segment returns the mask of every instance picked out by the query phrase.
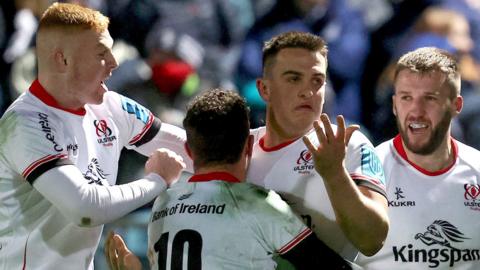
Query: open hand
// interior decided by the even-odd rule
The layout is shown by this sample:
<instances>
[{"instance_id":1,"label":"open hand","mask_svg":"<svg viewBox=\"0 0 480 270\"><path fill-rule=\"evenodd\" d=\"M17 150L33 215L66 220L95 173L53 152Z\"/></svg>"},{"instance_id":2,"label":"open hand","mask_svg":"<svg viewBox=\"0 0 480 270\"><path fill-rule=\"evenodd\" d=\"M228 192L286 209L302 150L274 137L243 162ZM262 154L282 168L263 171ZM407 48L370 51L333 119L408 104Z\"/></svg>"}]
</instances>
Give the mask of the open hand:
<instances>
[{"instance_id":1,"label":"open hand","mask_svg":"<svg viewBox=\"0 0 480 270\"><path fill-rule=\"evenodd\" d=\"M320 121L315 121L313 124L319 143L318 147L314 145L306 135L302 138L308 149L313 156L317 172L323 177L338 174L344 164L345 155L348 143L354 131L359 129L359 125L351 125L345 128L345 121L342 115L337 116L337 130L335 134L328 116L326 114L322 113L320 117ZM320 123L321 120L322 126Z\"/></svg>"}]
</instances>

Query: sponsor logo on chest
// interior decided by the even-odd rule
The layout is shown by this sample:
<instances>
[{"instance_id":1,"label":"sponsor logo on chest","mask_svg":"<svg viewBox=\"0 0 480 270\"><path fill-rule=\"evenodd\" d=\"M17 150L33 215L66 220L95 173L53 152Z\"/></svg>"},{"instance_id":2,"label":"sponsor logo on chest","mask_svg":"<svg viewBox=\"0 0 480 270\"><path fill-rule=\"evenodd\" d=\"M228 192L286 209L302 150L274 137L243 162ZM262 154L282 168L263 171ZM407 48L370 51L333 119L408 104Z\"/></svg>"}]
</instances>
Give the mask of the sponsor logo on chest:
<instances>
[{"instance_id":1,"label":"sponsor logo on chest","mask_svg":"<svg viewBox=\"0 0 480 270\"><path fill-rule=\"evenodd\" d=\"M416 265L428 265L428 268L444 268L447 266L453 268L460 262L465 262L480 261L480 249L458 248L458 244L472 242L471 246L478 246L477 240L473 240L468 237L459 229L450 222L443 220L435 220L432 224L428 226L425 232L416 234L413 242L402 246L393 246L392 250L394 257L394 261L400 263L413 263Z\"/></svg>"},{"instance_id":2,"label":"sponsor logo on chest","mask_svg":"<svg viewBox=\"0 0 480 270\"><path fill-rule=\"evenodd\" d=\"M53 145L54 150L58 152L62 152L63 151L63 147L62 147L56 142L55 137L50 126L49 121L48 115L44 113L38 113L39 120L38 122L40 125L42 131L45 135L45 138L50 141Z\"/></svg>"},{"instance_id":3,"label":"sponsor logo on chest","mask_svg":"<svg viewBox=\"0 0 480 270\"><path fill-rule=\"evenodd\" d=\"M303 150L299 155L297 159L296 164L293 169L295 173L302 174L311 174L314 169L314 163L312 154L307 150Z\"/></svg>"},{"instance_id":4,"label":"sponsor logo on chest","mask_svg":"<svg viewBox=\"0 0 480 270\"><path fill-rule=\"evenodd\" d=\"M391 200L388 201L388 206L391 207L414 207L415 205L415 201L408 200L405 195L403 189L402 191L401 187L395 187L395 191L394 194L395 199Z\"/></svg>"},{"instance_id":5,"label":"sponsor logo on chest","mask_svg":"<svg viewBox=\"0 0 480 270\"><path fill-rule=\"evenodd\" d=\"M108 125L107 121L102 119L103 120L94 120L93 122L95 129L96 134L97 136L97 140L98 144L100 144L104 146L111 146L113 145L113 141L117 140L116 136L114 135L112 130Z\"/></svg>"}]
</instances>

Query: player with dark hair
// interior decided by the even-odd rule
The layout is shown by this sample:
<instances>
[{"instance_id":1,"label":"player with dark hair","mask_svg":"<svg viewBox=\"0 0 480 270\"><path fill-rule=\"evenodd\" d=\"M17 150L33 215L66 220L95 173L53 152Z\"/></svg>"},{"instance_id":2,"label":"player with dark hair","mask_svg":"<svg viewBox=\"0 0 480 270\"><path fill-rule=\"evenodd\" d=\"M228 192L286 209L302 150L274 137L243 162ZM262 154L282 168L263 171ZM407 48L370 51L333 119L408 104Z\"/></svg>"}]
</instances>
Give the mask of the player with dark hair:
<instances>
[{"instance_id":1,"label":"player with dark hair","mask_svg":"<svg viewBox=\"0 0 480 270\"><path fill-rule=\"evenodd\" d=\"M197 97L190 105L183 123L187 134L187 143L193 159L195 173L187 183L176 183L155 201L148 229L148 255L152 269L181 269L185 262L189 269L273 269L275 265L272 257L279 256L289 261L298 269L352 269L352 265L320 241L314 234L276 193L244 182L252 151L253 138L249 133L249 111L243 98L233 91L211 90ZM107 260L112 269L141 269L141 263L127 248L119 235L109 234L106 245Z\"/></svg>"}]
</instances>

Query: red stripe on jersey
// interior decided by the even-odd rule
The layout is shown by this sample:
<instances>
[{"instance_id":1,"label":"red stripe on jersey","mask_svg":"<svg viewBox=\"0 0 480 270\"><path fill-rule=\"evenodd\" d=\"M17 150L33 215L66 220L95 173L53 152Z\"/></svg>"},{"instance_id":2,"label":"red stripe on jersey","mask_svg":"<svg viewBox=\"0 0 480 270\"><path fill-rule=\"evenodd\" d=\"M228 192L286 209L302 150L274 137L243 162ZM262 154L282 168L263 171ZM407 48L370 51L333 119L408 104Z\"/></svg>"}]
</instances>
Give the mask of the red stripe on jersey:
<instances>
[{"instance_id":1,"label":"red stripe on jersey","mask_svg":"<svg viewBox=\"0 0 480 270\"><path fill-rule=\"evenodd\" d=\"M419 166L408 159L406 152L403 145L401 136L397 135L393 140L393 143L394 147L400 156L411 165L416 169L422 173L429 176L437 176L442 174L448 171L455 165L458 155L458 147L454 139L450 137L454 158L452 164L451 164L445 168L437 171L429 171Z\"/></svg>"},{"instance_id":2,"label":"red stripe on jersey","mask_svg":"<svg viewBox=\"0 0 480 270\"><path fill-rule=\"evenodd\" d=\"M370 182L385 189L385 188L384 184L377 179L372 177L361 174L355 173L351 173L350 175L352 179L365 180Z\"/></svg>"},{"instance_id":3,"label":"red stripe on jersey","mask_svg":"<svg viewBox=\"0 0 480 270\"><path fill-rule=\"evenodd\" d=\"M232 175L226 172L210 172L212 173L200 174L196 174L191 177L188 181L189 182L206 182L215 180L219 180L228 182L237 183L241 182L239 179Z\"/></svg>"},{"instance_id":4,"label":"red stripe on jersey","mask_svg":"<svg viewBox=\"0 0 480 270\"><path fill-rule=\"evenodd\" d=\"M23 171L22 176L26 179L31 172L38 167L43 164L54 159L59 159L67 157L67 155L65 154L58 154L56 155L49 155L42 158L34 162Z\"/></svg>"},{"instance_id":5,"label":"red stripe on jersey","mask_svg":"<svg viewBox=\"0 0 480 270\"><path fill-rule=\"evenodd\" d=\"M151 127L153 123L155 118L151 112L149 115L149 119L147 123L144 127L141 132L134 137L132 139L129 143L131 145L135 144L135 143L141 139L150 128Z\"/></svg>"},{"instance_id":6,"label":"red stripe on jersey","mask_svg":"<svg viewBox=\"0 0 480 270\"><path fill-rule=\"evenodd\" d=\"M296 139L282 143L278 145L271 147L266 147L265 144L264 140L265 136L263 136L259 141L259 145L263 151L268 152L270 152L278 150L289 145L297 140L298 139Z\"/></svg>"},{"instance_id":7,"label":"red stripe on jersey","mask_svg":"<svg viewBox=\"0 0 480 270\"><path fill-rule=\"evenodd\" d=\"M280 253L281 255L286 253L311 234L313 232L308 228L302 231L302 232L289 242L281 248L278 251L279 255Z\"/></svg>"},{"instance_id":8,"label":"red stripe on jersey","mask_svg":"<svg viewBox=\"0 0 480 270\"><path fill-rule=\"evenodd\" d=\"M70 109L62 107L55 99L54 97L50 95L40 83L37 78L31 85L29 89L31 94L32 94L39 99L44 103L49 106L81 116L83 116L86 114L86 110L84 108L76 109Z\"/></svg>"}]
</instances>

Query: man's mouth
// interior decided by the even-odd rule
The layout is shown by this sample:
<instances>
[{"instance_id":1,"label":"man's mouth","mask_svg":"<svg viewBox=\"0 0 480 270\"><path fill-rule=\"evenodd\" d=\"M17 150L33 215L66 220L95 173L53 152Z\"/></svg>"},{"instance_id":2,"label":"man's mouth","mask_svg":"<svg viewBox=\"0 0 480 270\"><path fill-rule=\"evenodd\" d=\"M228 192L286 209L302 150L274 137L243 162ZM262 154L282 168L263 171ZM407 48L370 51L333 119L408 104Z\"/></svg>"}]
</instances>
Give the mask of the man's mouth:
<instances>
[{"instance_id":1,"label":"man's mouth","mask_svg":"<svg viewBox=\"0 0 480 270\"><path fill-rule=\"evenodd\" d=\"M411 123L407 125L409 126L408 127L412 133L421 133L425 131L428 127L428 125L424 123Z\"/></svg>"}]
</instances>

